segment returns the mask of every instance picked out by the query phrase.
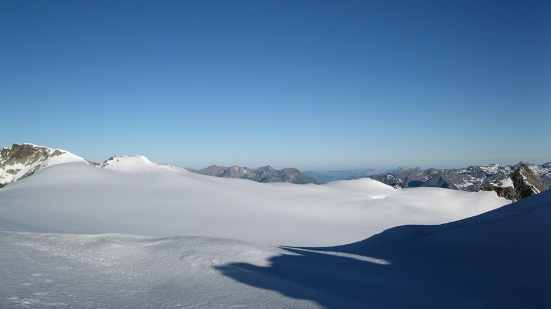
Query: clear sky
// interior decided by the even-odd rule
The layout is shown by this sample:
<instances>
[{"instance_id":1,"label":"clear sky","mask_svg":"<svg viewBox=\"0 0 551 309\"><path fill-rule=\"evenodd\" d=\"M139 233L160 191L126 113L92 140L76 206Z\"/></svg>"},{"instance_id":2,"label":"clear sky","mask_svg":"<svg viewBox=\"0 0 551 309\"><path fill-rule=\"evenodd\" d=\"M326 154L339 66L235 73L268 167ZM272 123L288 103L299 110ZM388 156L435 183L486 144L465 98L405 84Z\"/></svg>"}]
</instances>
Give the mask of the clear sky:
<instances>
[{"instance_id":1,"label":"clear sky","mask_svg":"<svg viewBox=\"0 0 551 309\"><path fill-rule=\"evenodd\" d=\"M0 1L0 100L1 116L0 147L25 142L65 149L90 160L102 161L115 154L142 154L157 162L200 168L213 164L255 167L269 164L278 168L293 166L302 169L330 169L409 166L434 167L454 167L491 163L513 164L522 160L537 163L551 162L551 1L254 1L17 1Z\"/></svg>"}]
</instances>

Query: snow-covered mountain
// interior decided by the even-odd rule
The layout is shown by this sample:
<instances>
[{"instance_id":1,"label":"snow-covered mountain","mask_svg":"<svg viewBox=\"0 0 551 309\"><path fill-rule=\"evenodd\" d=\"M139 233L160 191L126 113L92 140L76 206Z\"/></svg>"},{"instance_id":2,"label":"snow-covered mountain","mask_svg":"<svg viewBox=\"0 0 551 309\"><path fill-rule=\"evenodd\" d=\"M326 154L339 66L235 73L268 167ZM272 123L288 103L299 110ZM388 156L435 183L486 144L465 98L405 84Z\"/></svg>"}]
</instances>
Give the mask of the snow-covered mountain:
<instances>
[{"instance_id":1,"label":"snow-covered mountain","mask_svg":"<svg viewBox=\"0 0 551 309\"><path fill-rule=\"evenodd\" d=\"M93 234L34 233L21 224L22 232L0 231L0 308L40 308L55 307L78 308L134 308L138 307L161 308L183 307L194 308L436 308L546 308L551 306L551 268L548 262L551 257L551 190L469 219L441 225L396 227L354 244L326 248L278 247L237 240L200 237L158 237L114 234ZM10 208L5 203L21 196L7 199L0 192L0 209ZM83 208L78 209L92 221L98 220L97 216ZM120 221L122 225L137 218L135 213L127 213L127 219ZM439 189L432 189L436 192L470 193ZM241 184L253 183L230 179L220 179ZM17 187L33 179L29 178L9 188ZM0 220L0 230L5 230L5 221ZM104 200L114 199L111 191ZM317 236L323 238L337 229ZM250 214L249 220L255 220L255 214ZM306 186L293 186L302 190ZM357 187L362 182L353 181Z\"/></svg>"},{"instance_id":2,"label":"snow-covered mountain","mask_svg":"<svg viewBox=\"0 0 551 309\"><path fill-rule=\"evenodd\" d=\"M126 155L118 156L111 157L99 165L99 167L110 170L133 171L139 172L142 171L155 171L153 170L162 171L183 172L187 171L185 169L173 166L158 164L149 160L147 157L139 155L130 156Z\"/></svg>"},{"instance_id":3,"label":"snow-covered mountain","mask_svg":"<svg viewBox=\"0 0 551 309\"><path fill-rule=\"evenodd\" d=\"M546 164L538 165L522 162L516 165L504 165L494 164L478 166L472 166L462 169L431 169L423 170L419 168L405 170L398 173L388 173L370 176L369 177L395 187L399 187L403 188L410 187L437 187L468 191L477 191L487 189L490 184L496 181L500 181L509 177L522 166L527 167L535 177L540 181L548 188L551 184L551 162Z\"/></svg>"},{"instance_id":4,"label":"snow-covered mountain","mask_svg":"<svg viewBox=\"0 0 551 309\"><path fill-rule=\"evenodd\" d=\"M270 166L266 166L260 167L254 170L246 167L240 167L235 165L230 167L213 165L204 169L198 170L188 169L189 171L200 174L219 177L230 178L238 178L251 180L263 183L278 182L301 184L313 183L314 184L318 183L315 178L305 175L295 168L285 168L278 170Z\"/></svg>"},{"instance_id":5,"label":"snow-covered mountain","mask_svg":"<svg viewBox=\"0 0 551 309\"><path fill-rule=\"evenodd\" d=\"M13 144L11 148L2 148L0 151L0 188L8 184L31 175L41 169L46 167L64 163L77 162L87 162L82 158L64 150L56 149L30 144Z\"/></svg>"},{"instance_id":6,"label":"snow-covered mountain","mask_svg":"<svg viewBox=\"0 0 551 309\"><path fill-rule=\"evenodd\" d=\"M13 144L11 148L3 147L0 152L0 188L19 180L32 175L42 169L51 166L67 163L83 163L107 169L116 169L129 171L133 170L138 171L159 169L157 170L164 170L183 171L184 169L172 166L156 164L144 156L137 155L133 156L115 156L108 159L100 164L94 163L65 150L51 148L27 143L23 144Z\"/></svg>"}]
</instances>

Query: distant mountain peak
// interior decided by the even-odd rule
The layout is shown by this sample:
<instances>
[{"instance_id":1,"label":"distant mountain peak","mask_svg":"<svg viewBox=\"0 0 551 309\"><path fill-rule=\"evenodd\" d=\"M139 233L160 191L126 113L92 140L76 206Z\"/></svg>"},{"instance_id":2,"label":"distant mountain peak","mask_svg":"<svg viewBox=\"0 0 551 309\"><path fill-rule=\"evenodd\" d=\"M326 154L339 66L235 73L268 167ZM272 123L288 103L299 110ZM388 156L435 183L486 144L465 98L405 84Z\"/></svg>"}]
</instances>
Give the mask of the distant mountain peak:
<instances>
[{"instance_id":1,"label":"distant mountain peak","mask_svg":"<svg viewBox=\"0 0 551 309\"><path fill-rule=\"evenodd\" d=\"M275 171L275 169L269 165L265 165L267 166L258 167L257 170L258 171Z\"/></svg>"},{"instance_id":2,"label":"distant mountain peak","mask_svg":"<svg viewBox=\"0 0 551 309\"><path fill-rule=\"evenodd\" d=\"M277 170L269 165L260 167L254 170L246 167L242 167L235 165L228 167L212 165L208 167L200 170L189 169L189 171L200 174L218 177L231 178L238 178L251 180L264 183L273 182L283 182L300 184L313 183L318 183L315 178L305 175L295 168L284 168L281 170Z\"/></svg>"}]
</instances>

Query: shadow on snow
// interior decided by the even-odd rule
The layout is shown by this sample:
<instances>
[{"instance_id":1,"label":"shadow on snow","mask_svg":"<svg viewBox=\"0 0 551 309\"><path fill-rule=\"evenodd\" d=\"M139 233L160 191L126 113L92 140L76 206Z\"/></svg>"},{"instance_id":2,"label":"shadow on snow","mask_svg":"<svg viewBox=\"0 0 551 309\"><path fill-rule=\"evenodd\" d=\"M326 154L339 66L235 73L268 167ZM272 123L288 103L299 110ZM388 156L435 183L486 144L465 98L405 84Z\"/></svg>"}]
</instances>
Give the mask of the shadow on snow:
<instances>
[{"instance_id":1,"label":"shadow on snow","mask_svg":"<svg viewBox=\"0 0 551 309\"><path fill-rule=\"evenodd\" d=\"M325 307L332 308L352 308L381 307L411 305L405 298L416 298L415 294L419 292L415 286L416 278L408 278L401 273L401 267L390 263L369 261L369 257L364 260L323 252L324 249L306 250L300 248L282 247L290 253L272 257L269 261L271 265L267 267L258 266L246 263L234 263L215 267L223 274L237 281L259 288L276 291L288 297L313 301ZM402 287L408 290L396 291Z\"/></svg>"},{"instance_id":2,"label":"shadow on snow","mask_svg":"<svg viewBox=\"0 0 551 309\"><path fill-rule=\"evenodd\" d=\"M476 260L482 253L470 252L465 255L469 247L460 247L450 251L449 248L428 248L415 242L409 244L401 243L400 249L378 248L374 240L367 244L362 242L345 246L326 248L304 248L282 247L287 253L269 259L270 265L265 267L246 263L233 263L216 267L222 274L242 283L259 288L278 292L290 298L309 300L327 308L469 308L542 307L550 305L549 284L543 282L544 275L549 269L541 264L538 258L521 260L509 261L509 257L492 255ZM361 258L353 258L345 255L350 255Z\"/></svg>"}]
</instances>

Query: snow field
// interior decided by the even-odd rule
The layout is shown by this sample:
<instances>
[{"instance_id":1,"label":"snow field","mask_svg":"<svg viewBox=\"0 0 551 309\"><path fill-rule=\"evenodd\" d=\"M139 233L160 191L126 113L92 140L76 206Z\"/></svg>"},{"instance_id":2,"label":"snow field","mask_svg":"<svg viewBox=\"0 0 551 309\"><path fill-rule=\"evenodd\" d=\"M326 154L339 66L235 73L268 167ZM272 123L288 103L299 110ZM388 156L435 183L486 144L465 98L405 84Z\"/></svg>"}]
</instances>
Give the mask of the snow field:
<instances>
[{"instance_id":1,"label":"snow field","mask_svg":"<svg viewBox=\"0 0 551 309\"><path fill-rule=\"evenodd\" d=\"M194 174L178 168L155 165L138 158L112 169L103 169L80 163L54 165L0 190L0 308L234 308L379 308L398 307L431 308L542 308L551 306L550 259L551 190L509 205L491 192L472 193L436 188L395 189L369 179L333 182L325 185L261 184L245 180L218 178ZM414 223L439 225L397 225ZM467 219L445 223L481 213ZM341 246L309 248L336 244ZM196 237L175 235L201 235Z\"/></svg>"},{"instance_id":2,"label":"snow field","mask_svg":"<svg viewBox=\"0 0 551 309\"><path fill-rule=\"evenodd\" d=\"M232 307L255 307L259 305L269 308L291 307L318 308L312 301L298 300L287 298L274 291L260 290L237 282L226 276L222 276L215 266L236 263L247 263L265 267L269 258L282 253L282 249L243 242L219 239L184 237L159 238L123 235L85 235L0 232L0 243L3 249L0 253L0 260L5 266L0 271L0 308L26 308L102 308L163 308L174 307L197 308L227 308L230 303Z\"/></svg>"},{"instance_id":3,"label":"snow field","mask_svg":"<svg viewBox=\"0 0 551 309\"><path fill-rule=\"evenodd\" d=\"M322 185L300 185L280 183L263 184L246 180L220 178L194 174L178 168L156 165L144 170L128 169L105 169L77 163L55 165L0 190L0 228L14 230L45 232L88 233L118 233L157 236L202 236L245 240L274 245L317 246L338 245L357 241L394 226L405 224L439 224L475 215L501 206L509 202L490 192L473 193L432 188L395 189L370 179L339 181ZM25 225L25 229L16 229L18 225Z\"/></svg>"}]
</instances>

